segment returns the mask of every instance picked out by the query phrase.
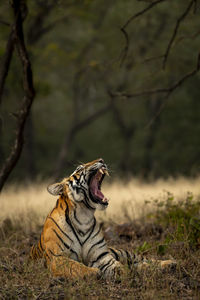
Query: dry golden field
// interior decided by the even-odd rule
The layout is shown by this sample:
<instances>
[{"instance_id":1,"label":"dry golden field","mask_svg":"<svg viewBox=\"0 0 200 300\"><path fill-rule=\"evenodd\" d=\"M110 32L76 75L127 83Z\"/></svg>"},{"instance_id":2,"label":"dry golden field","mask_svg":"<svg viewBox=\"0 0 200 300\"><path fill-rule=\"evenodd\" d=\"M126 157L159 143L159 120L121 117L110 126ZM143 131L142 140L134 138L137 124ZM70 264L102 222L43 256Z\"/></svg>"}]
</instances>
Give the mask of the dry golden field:
<instances>
[{"instance_id":1,"label":"dry golden field","mask_svg":"<svg viewBox=\"0 0 200 300\"><path fill-rule=\"evenodd\" d=\"M24 186L11 185L6 187L0 197L1 206L0 213L0 299L187 299L200 299L200 178L190 179L179 178L179 179L160 180L150 183L145 183L133 178L129 181L125 181L106 179L103 185L103 192L110 201L107 211L97 213L97 217L104 225L105 236L109 244L142 254L150 258L166 259L173 258L178 262L175 269L162 271L153 267L139 272L134 269L128 271L126 275L117 282L107 282L103 280L87 279L80 281L69 280L61 278L57 279L53 278L41 261L35 262L28 262L28 256L31 245L36 242L39 236L45 217L55 204L57 198L48 194L46 187L51 182L28 184Z\"/></svg>"},{"instance_id":2,"label":"dry golden field","mask_svg":"<svg viewBox=\"0 0 200 300\"><path fill-rule=\"evenodd\" d=\"M140 217L146 215L149 210L153 209L154 200L166 199L169 192L173 194L176 200L185 198L188 192L193 193L195 199L200 195L200 177L195 179L185 179L185 178L162 180L161 179L151 183L145 183L136 179L132 179L128 181L121 182L118 180L113 181L108 179L106 179L103 185L103 192L109 200L109 206L106 211L98 213L96 214L104 220L112 218L111 219L117 222L121 222L126 221L127 214L122 213L127 209L130 219L135 219ZM26 185L12 185L5 188L0 196L1 200L0 221L7 217L14 219L22 215L26 216L28 212L38 216L42 221L47 214L54 206L57 198L51 195L47 191L47 186L52 182L28 184ZM149 202L146 206L146 201Z\"/></svg>"}]
</instances>

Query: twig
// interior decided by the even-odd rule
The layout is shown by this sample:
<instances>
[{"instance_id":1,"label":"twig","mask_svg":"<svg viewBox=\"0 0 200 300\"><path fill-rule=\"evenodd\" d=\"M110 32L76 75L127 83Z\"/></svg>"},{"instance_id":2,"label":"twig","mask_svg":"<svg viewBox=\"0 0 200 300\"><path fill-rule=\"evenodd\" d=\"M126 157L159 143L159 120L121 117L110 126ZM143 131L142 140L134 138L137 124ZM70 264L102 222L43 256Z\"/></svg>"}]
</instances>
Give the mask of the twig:
<instances>
[{"instance_id":1,"label":"twig","mask_svg":"<svg viewBox=\"0 0 200 300\"><path fill-rule=\"evenodd\" d=\"M119 65L122 65L127 56L128 51L129 47L129 37L127 32L126 29L131 22L148 11L152 8L158 4L162 2L166 1L168 0L158 0L151 3L145 8L134 15L128 19L126 23L121 27L121 31L123 34L125 38L125 45L120 56L122 57L121 60L121 64Z\"/></svg>"},{"instance_id":2,"label":"twig","mask_svg":"<svg viewBox=\"0 0 200 300\"><path fill-rule=\"evenodd\" d=\"M98 110L78 123L73 127L73 132L78 131L88 125L99 117L105 113L109 111L110 107L110 104L106 105L102 108Z\"/></svg>"},{"instance_id":3,"label":"twig","mask_svg":"<svg viewBox=\"0 0 200 300\"><path fill-rule=\"evenodd\" d=\"M193 40L199 37L200 33L200 30L198 30L198 31L191 35L181 36L179 37L175 43L175 45L176 45L184 40L189 40L189 39Z\"/></svg>"},{"instance_id":4,"label":"twig","mask_svg":"<svg viewBox=\"0 0 200 300\"><path fill-rule=\"evenodd\" d=\"M127 126L123 119L123 118L119 110L115 104L114 98L112 94L108 90L109 97L110 95L110 100L111 108L114 114L115 119L121 131L123 136L127 138L129 138L133 133L135 128L134 125Z\"/></svg>"},{"instance_id":5,"label":"twig","mask_svg":"<svg viewBox=\"0 0 200 300\"><path fill-rule=\"evenodd\" d=\"M157 113L148 123L145 127L146 128L147 128L152 125L152 124L163 109L167 100L173 92L183 84L186 80L195 75L199 72L200 68L200 54L199 52L197 59L196 68L186 74L175 83L171 86L167 88L162 88L140 92L133 93L117 92L113 92L109 91L110 96L114 98L122 97L131 98L137 98L137 97L153 95L160 94L165 94L163 98L162 99L162 103Z\"/></svg>"},{"instance_id":6,"label":"twig","mask_svg":"<svg viewBox=\"0 0 200 300\"><path fill-rule=\"evenodd\" d=\"M171 87L168 90L167 94L163 97L160 108L150 121L146 124L145 128L149 128L158 116L159 116L163 109L168 99L175 90L179 87L189 78L197 74L197 73L200 69L200 52L198 55L196 68L190 72L188 73L184 76Z\"/></svg>"},{"instance_id":7,"label":"twig","mask_svg":"<svg viewBox=\"0 0 200 300\"><path fill-rule=\"evenodd\" d=\"M164 56L165 55L158 55L160 56L155 56L144 59L141 63L143 64L146 63L156 60L162 59Z\"/></svg>"},{"instance_id":8,"label":"twig","mask_svg":"<svg viewBox=\"0 0 200 300\"><path fill-rule=\"evenodd\" d=\"M171 50L172 45L175 39L177 34L182 21L183 21L188 14L195 0L191 0L189 4L186 9L181 16L177 19L176 24L174 28L174 30L170 40L167 47L166 51L164 55L163 64L163 69L165 69L166 64L169 54Z\"/></svg>"},{"instance_id":9,"label":"twig","mask_svg":"<svg viewBox=\"0 0 200 300\"><path fill-rule=\"evenodd\" d=\"M169 88L163 88L161 89L149 90L141 92L132 93L120 92L110 92L110 94L114 97L119 97L134 98L142 96L144 96L158 94L167 93L169 90Z\"/></svg>"},{"instance_id":10,"label":"twig","mask_svg":"<svg viewBox=\"0 0 200 300\"><path fill-rule=\"evenodd\" d=\"M83 129L97 119L103 114L108 112L110 108L110 104L109 104L107 105L106 105L102 108L77 123L72 124L71 128L69 129L68 133L65 138L65 140L62 147L58 157L56 167L54 171L54 177L58 177L61 168L62 168L64 161L67 156L69 149L69 148L73 141L75 137L76 133Z\"/></svg>"},{"instance_id":11,"label":"twig","mask_svg":"<svg viewBox=\"0 0 200 300\"><path fill-rule=\"evenodd\" d=\"M198 7L198 0L194 0L194 5L193 14L196 14Z\"/></svg>"},{"instance_id":12,"label":"twig","mask_svg":"<svg viewBox=\"0 0 200 300\"><path fill-rule=\"evenodd\" d=\"M152 90L148 90L146 91L133 93L119 92L113 92L109 91L110 94L114 97L122 97L131 98L143 96L158 94L165 94L172 93L174 90L182 85L184 81L193 76L199 71L200 67L200 53L198 56L196 68L185 75L180 79L173 85L171 87L165 88L160 88Z\"/></svg>"},{"instance_id":13,"label":"twig","mask_svg":"<svg viewBox=\"0 0 200 300\"><path fill-rule=\"evenodd\" d=\"M158 4L162 2L166 1L168 0L158 0L151 3L151 4L144 9L140 11L128 19L126 23L121 27L124 29L133 21L133 20L142 15L152 8Z\"/></svg>"},{"instance_id":14,"label":"twig","mask_svg":"<svg viewBox=\"0 0 200 300\"><path fill-rule=\"evenodd\" d=\"M7 26L11 26L12 25L7 22L3 20L0 20L0 23Z\"/></svg>"},{"instance_id":15,"label":"twig","mask_svg":"<svg viewBox=\"0 0 200 300\"><path fill-rule=\"evenodd\" d=\"M120 67L122 66L127 56L128 51L129 47L129 38L128 34L125 29L125 28L122 27L121 30L124 35L125 39L125 45L123 50L120 56L121 56L120 61L121 59Z\"/></svg>"}]
</instances>

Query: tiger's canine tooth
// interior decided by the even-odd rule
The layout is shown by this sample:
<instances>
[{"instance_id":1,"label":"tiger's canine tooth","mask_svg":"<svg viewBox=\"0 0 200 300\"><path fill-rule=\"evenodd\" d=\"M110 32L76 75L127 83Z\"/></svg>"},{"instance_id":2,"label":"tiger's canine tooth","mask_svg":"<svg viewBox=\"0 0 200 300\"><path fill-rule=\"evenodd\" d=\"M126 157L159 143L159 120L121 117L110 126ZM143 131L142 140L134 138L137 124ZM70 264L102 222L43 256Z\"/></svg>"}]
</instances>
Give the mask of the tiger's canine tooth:
<instances>
[{"instance_id":1,"label":"tiger's canine tooth","mask_svg":"<svg viewBox=\"0 0 200 300\"><path fill-rule=\"evenodd\" d=\"M105 169L104 171L107 176L110 176L108 171Z\"/></svg>"},{"instance_id":2,"label":"tiger's canine tooth","mask_svg":"<svg viewBox=\"0 0 200 300\"><path fill-rule=\"evenodd\" d=\"M104 174L104 171L101 169L98 170L103 174Z\"/></svg>"}]
</instances>

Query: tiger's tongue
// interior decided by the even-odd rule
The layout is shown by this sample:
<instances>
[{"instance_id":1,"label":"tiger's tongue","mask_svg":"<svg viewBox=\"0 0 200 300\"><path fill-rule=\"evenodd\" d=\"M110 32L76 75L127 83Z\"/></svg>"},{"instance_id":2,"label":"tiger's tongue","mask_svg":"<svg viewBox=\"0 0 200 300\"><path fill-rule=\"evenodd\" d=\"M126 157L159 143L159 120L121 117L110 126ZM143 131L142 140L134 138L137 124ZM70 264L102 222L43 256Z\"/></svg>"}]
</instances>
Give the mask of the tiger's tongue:
<instances>
[{"instance_id":1,"label":"tiger's tongue","mask_svg":"<svg viewBox=\"0 0 200 300\"><path fill-rule=\"evenodd\" d=\"M101 199L102 201L104 198L104 197L103 193L99 190L98 185L98 180L94 177L91 182L90 185L90 189L93 195Z\"/></svg>"}]
</instances>

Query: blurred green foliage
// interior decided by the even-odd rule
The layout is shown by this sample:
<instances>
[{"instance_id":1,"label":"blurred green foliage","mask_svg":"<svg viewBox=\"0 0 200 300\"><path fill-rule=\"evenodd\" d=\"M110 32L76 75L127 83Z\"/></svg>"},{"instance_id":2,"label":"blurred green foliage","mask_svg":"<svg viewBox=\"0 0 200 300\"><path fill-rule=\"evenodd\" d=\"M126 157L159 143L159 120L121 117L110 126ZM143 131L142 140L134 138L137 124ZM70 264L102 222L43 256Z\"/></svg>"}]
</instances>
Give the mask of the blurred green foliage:
<instances>
[{"instance_id":1,"label":"blurred green foliage","mask_svg":"<svg viewBox=\"0 0 200 300\"><path fill-rule=\"evenodd\" d=\"M173 243L179 241L185 242L189 246L193 248L199 248L200 244L200 217L199 213L200 209L200 199L194 200L192 193L188 192L186 199L175 201L174 196L168 192L167 200L155 200L154 203L156 207L156 212L151 215L154 219L166 229L168 233L165 241L166 243L158 246L158 253L164 253L166 248L168 244Z\"/></svg>"},{"instance_id":2,"label":"blurred green foliage","mask_svg":"<svg viewBox=\"0 0 200 300\"><path fill-rule=\"evenodd\" d=\"M10 179L13 180L33 179L39 176L62 176L71 173L76 163L89 161L102 156L115 173L120 172L144 177L178 175L195 175L199 173L200 159L200 126L199 75L190 78L171 95L160 112L159 108L164 100L162 94L153 94L136 97L128 97L120 96L113 99L114 105L88 123L75 130L76 125L85 120L107 105L111 105L111 98L108 92L119 93L132 93L169 87L196 67L199 48L199 40L198 29L200 24L199 7L193 8L181 24L167 60L166 68L162 70L163 55L173 34L176 23L185 10L188 4L186 0L161 3L131 22L127 29L129 37L129 47L126 59L121 65L120 57L125 45L125 39L120 29L130 17L147 6L148 2L144 1L118 0L78 1L28 0L28 15L24 24L26 43L31 58L36 92L36 96L25 132L26 140L22 156ZM17 54L15 54L8 75L1 107L1 116L3 124L0 143L1 164L9 154L13 141L16 123L11 114L17 110L23 98L22 81L22 71ZM9 2L3 1L0 5L0 19L12 25L13 19ZM0 23L0 59L4 55L10 27ZM154 120L151 125L147 126L152 119Z\"/></svg>"}]
</instances>

